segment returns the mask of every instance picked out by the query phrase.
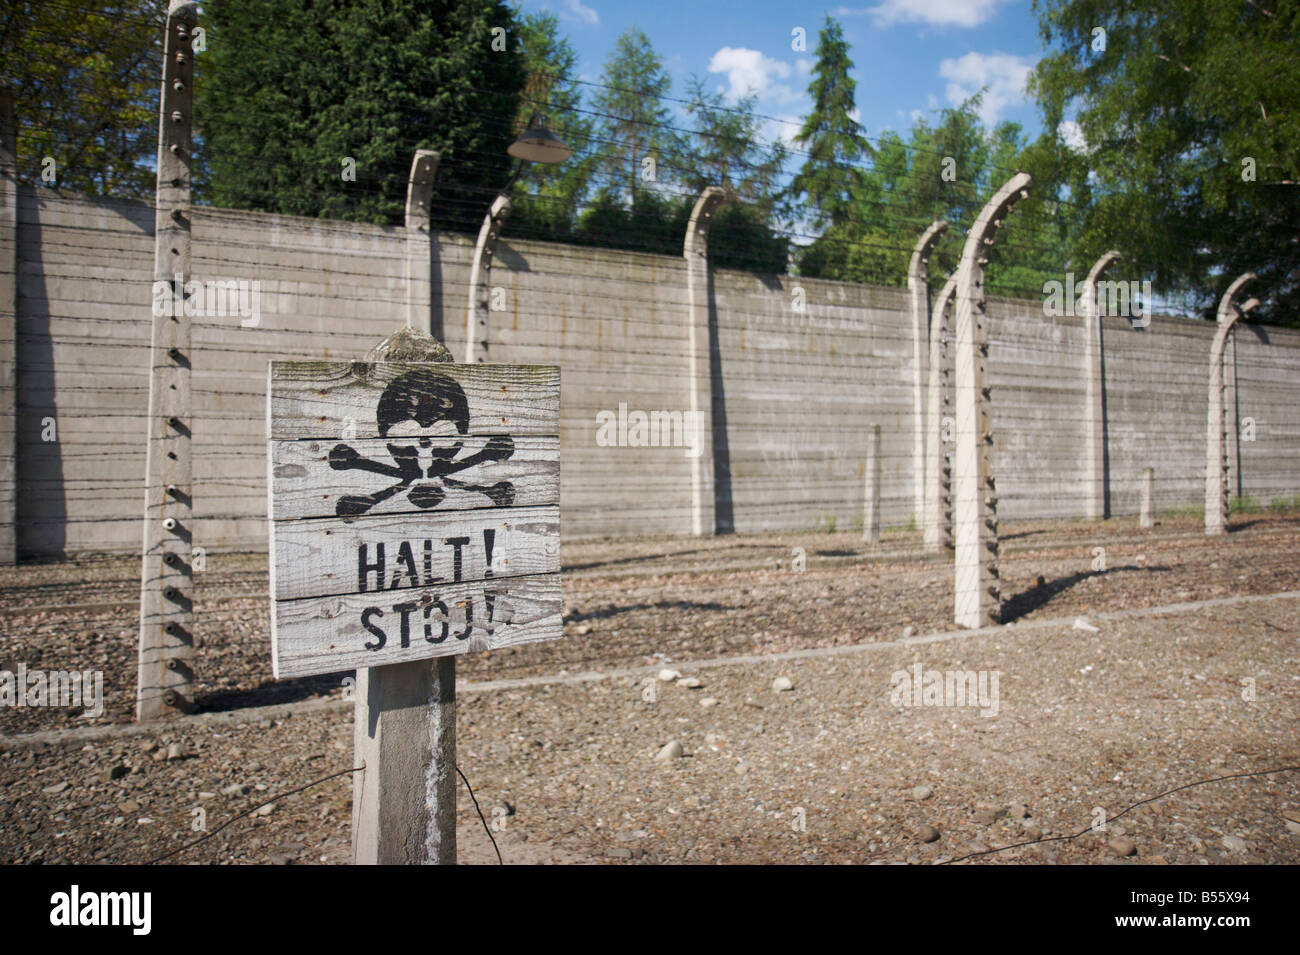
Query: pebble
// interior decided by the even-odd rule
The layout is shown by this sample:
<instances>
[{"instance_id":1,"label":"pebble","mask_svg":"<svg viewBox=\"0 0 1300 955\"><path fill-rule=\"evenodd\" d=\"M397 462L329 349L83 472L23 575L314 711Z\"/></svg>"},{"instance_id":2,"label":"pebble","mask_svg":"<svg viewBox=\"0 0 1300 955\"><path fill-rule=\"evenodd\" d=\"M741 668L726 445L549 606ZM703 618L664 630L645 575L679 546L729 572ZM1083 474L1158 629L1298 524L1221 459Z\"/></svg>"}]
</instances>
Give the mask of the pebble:
<instances>
[{"instance_id":1,"label":"pebble","mask_svg":"<svg viewBox=\"0 0 1300 955\"><path fill-rule=\"evenodd\" d=\"M141 743L141 748L144 753L149 754L153 753L159 749L159 745L156 741L148 740Z\"/></svg>"},{"instance_id":2,"label":"pebble","mask_svg":"<svg viewBox=\"0 0 1300 955\"><path fill-rule=\"evenodd\" d=\"M224 787L220 790L223 795L245 795L250 791L250 787L245 784L239 783L235 783Z\"/></svg>"},{"instance_id":3,"label":"pebble","mask_svg":"<svg viewBox=\"0 0 1300 955\"><path fill-rule=\"evenodd\" d=\"M269 803L261 806L256 812L257 815L266 816L270 814L275 808L275 803Z\"/></svg>"},{"instance_id":4,"label":"pebble","mask_svg":"<svg viewBox=\"0 0 1300 955\"><path fill-rule=\"evenodd\" d=\"M579 635L585 635L590 633L593 628L591 624L587 623L583 623L577 627L575 632Z\"/></svg>"},{"instance_id":5,"label":"pebble","mask_svg":"<svg viewBox=\"0 0 1300 955\"><path fill-rule=\"evenodd\" d=\"M660 670L658 674L658 679L663 682L667 683L674 682L682 678L682 676L679 671L672 669L665 668Z\"/></svg>"},{"instance_id":6,"label":"pebble","mask_svg":"<svg viewBox=\"0 0 1300 955\"><path fill-rule=\"evenodd\" d=\"M610 858L627 859L632 858L632 850L627 848L614 847L606 850L606 856Z\"/></svg>"},{"instance_id":7,"label":"pebble","mask_svg":"<svg viewBox=\"0 0 1300 955\"><path fill-rule=\"evenodd\" d=\"M133 815L139 812L141 807L138 802L131 800L127 800L118 804L117 809L124 816Z\"/></svg>"},{"instance_id":8,"label":"pebble","mask_svg":"<svg viewBox=\"0 0 1300 955\"><path fill-rule=\"evenodd\" d=\"M1043 831L1039 826L1032 824L1027 824L1024 828L1024 836L1027 841L1035 841L1041 839L1043 835Z\"/></svg>"},{"instance_id":9,"label":"pebble","mask_svg":"<svg viewBox=\"0 0 1300 955\"><path fill-rule=\"evenodd\" d=\"M1222 845L1231 852L1238 853L1243 853L1247 851L1249 847L1246 841L1235 835L1229 835L1222 838Z\"/></svg>"},{"instance_id":10,"label":"pebble","mask_svg":"<svg viewBox=\"0 0 1300 955\"><path fill-rule=\"evenodd\" d=\"M118 764L100 772L97 780L101 783L110 783L128 774L128 769L125 765Z\"/></svg>"},{"instance_id":11,"label":"pebble","mask_svg":"<svg viewBox=\"0 0 1300 955\"><path fill-rule=\"evenodd\" d=\"M697 677L692 676L690 677L684 677L680 678L676 681L676 685L682 687L689 689L697 689L703 687L703 682Z\"/></svg>"},{"instance_id":12,"label":"pebble","mask_svg":"<svg viewBox=\"0 0 1300 955\"><path fill-rule=\"evenodd\" d=\"M921 801L930 798L933 794L933 788L927 785L918 785L911 790L911 795L914 800Z\"/></svg>"},{"instance_id":13,"label":"pebble","mask_svg":"<svg viewBox=\"0 0 1300 955\"><path fill-rule=\"evenodd\" d=\"M704 697L698 702L702 708L712 708L718 706L718 699L711 697Z\"/></svg>"},{"instance_id":14,"label":"pebble","mask_svg":"<svg viewBox=\"0 0 1300 955\"><path fill-rule=\"evenodd\" d=\"M174 760L183 759L186 754L183 744L179 743L172 743L167 747L166 756L167 761Z\"/></svg>"},{"instance_id":15,"label":"pebble","mask_svg":"<svg viewBox=\"0 0 1300 955\"><path fill-rule=\"evenodd\" d=\"M1021 803L1012 804L1008 807L1007 814L1010 818L1019 820L1030 817L1029 809Z\"/></svg>"},{"instance_id":16,"label":"pebble","mask_svg":"<svg viewBox=\"0 0 1300 955\"><path fill-rule=\"evenodd\" d=\"M1135 855L1137 850L1136 845L1131 839L1120 837L1110 840L1108 843L1109 848L1121 857L1127 857Z\"/></svg>"},{"instance_id":17,"label":"pebble","mask_svg":"<svg viewBox=\"0 0 1300 955\"><path fill-rule=\"evenodd\" d=\"M940 831L933 826L928 824L922 826L918 832L918 837L921 842L926 843L931 843L940 839L941 835Z\"/></svg>"},{"instance_id":18,"label":"pebble","mask_svg":"<svg viewBox=\"0 0 1300 955\"><path fill-rule=\"evenodd\" d=\"M780 676L773 680L772 687L773 691L777 692L790 691L794 689L794 682L788 677L784 676Z\"/></svg>"},{"instance_id":19,"label":"pebble","mask_svg":"<svg viewBox=\"0 0 1300 955\"><path fill-rule=\"evenodd\" d=\"M1002 810L995 808L985 808L974 811L974 819L978 824L988 826L994 824L998 818L1002 815Z\"/></svg>"},{"instance_id":20,"label":"pebble","mask_svg":"<svg viewBox=\"0 0 1300 955\"><path fill-rule=\"evenodd\" d=\"M1096 633L1100 631L1100 628L1090 624L1086 617L1081 616L1075 618L1073 625L1073 629Z\"/></svg>"},{"instance_id":21,"label":"pebble","mask_svg":"<svg viewBox=\"0 0 1300 955\"><path fill-rule=\"evenodd\" d=\"M659 760L668 760L678 758L683 755L683 748L680 742L674 740L663 746L657 753L655 758Z\"/></svg>"},{"instance_id":22,"label":"pebble","mask_svg":"<svg viewBox=\"0 0 1300 955\"><path fill-rule=\"evenodd\" d=\"M54 795L60 794L69 788L69 784L65 781L46 787L42 791L47 794Z\"/></svg>"},{"instance_id":23,"label":"pebble","mask_svg":"<svg viewBox=\"0 0 1300 955\"><path fill-rule=\"evenodd\" d=\"M915 631L915 627L908 625L903 628L902 635L904 639L908 638L914 635Z\"/></svg>"}]
</instances>

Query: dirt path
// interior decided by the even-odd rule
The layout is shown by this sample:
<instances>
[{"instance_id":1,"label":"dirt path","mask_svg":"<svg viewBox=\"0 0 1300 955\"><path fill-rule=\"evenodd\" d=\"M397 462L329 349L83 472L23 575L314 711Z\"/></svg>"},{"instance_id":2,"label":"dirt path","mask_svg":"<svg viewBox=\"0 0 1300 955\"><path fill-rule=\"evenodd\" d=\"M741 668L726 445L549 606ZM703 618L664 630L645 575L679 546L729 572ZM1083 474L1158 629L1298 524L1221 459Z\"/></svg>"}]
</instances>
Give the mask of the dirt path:
<instances>
[{"instance_id":1,"label":"dirt path","mask_svg":"<svg viewBox=\"0 0 1300 955\"><path fill-rule=\"evenodd\" d=\"M509 862L933 862L1085 830L1104 808L1108 830L975 857L970 864L1022 861L1300 862L1300 774L1290 772L1197 785L1114 819L1128 805L1190 781L1300 765L1300 597L1235 598L1300 590L1300 519L1267 517L1225 540L1207 541L1189 524L1167 523L1147 538L1125 524L1012 527L1002 562L1011 626L951 634L951 569L907 556L914 542L900 537L870 556L847 535L592 543L566 547L566 639L513 654L486 654L463 662L459 758ZM129 562L121 559L3 570L0 665L102 667L115 705L98 728L59 710L0 711L0 861L147 861L219 826L237 812L350 765L351 715L332 678L279 686L269 681L263 600L251 595L261 585L257 558L217 556L201 586L200 615L208 622L199 667L213 714L162 728L123 725L133 676L132 611L76 607L130 600ZM346 774L276 803L176 857L191 862L347 862L351 787ZM998 681L996 706L942 705L897 690L918 663L924 672L964 671ZM495 854L462 788L460 845L463 861L495 863ZM698 689L655 679L663 667L700 680ZM805 548L807 570L789 568L794 547ZM247 706L279 701L293 704L253 713ZM1105 570L1092 570L1096 547L1105 548ZM792 690L773 690L776 677L789 678ZM655 759L674 742L682 755Z\"/></svg>"}]
</instances>

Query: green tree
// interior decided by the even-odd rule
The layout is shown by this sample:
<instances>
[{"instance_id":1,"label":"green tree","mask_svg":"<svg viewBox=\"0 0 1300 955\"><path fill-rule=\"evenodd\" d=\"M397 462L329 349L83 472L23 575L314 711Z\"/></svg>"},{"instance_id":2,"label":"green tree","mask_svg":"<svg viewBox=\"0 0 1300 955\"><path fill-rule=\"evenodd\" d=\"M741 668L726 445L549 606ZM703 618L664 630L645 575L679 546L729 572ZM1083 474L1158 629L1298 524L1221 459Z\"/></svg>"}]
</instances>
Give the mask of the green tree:
<instances>
[{"instance_id":1,"label":"green tree","mask_svg":"<svg viewBox=\"0 0 1300 955\"><path fill-rule=\"evenodd\" d=\"M814 106L793 141L806 148L808 157L790 185L791 196L808 196L817 227L828 225L837 230L842 229L854 213L854 194L862 185L862 170L853 164L872 152L852 114L855 110L855 83L849 74L853 66L840 24L828 16L819 36L817 58L809 90Z\"/></svg>"},{"instance_id":2,"label":"green tree","mask_svg":"<svg viewBox=\"0 0 1300 955\"><path fill-rule=\"evenodd\" d=\"M559 32L557 16L549 13L523 14L519 24L527 79L514 129L521 133L535 114L573 150L573 157L561 164L524 163L513 192L512 232L539 238L563 239L570 236L589 191L597 160L591 151L594 124L581 110L581 93L576 77L577 56L570 43Z\"/></svg>"},{"instance_id":3,"label":"green tree","mask_svg":"<svg viewBox=\"0 0 1300 955\"><path fill-rule=\"evenodd\" d=\"M604 67L601 88L595 97L595 109L600 114L596 164L602 179L601 188L604 204L617 199L635 210L646 191L659 191L671 181L670 171L677 167L683 149L680 139L669 123L670 115L664 99L671 87L671 80L645 33L633 26L620 36ZM653 160L654 178L649 177L648 159Z\"/></svg>"},{"instance_id":4,"label":"green tree","mask_svg":"<svg viewBox=\"0 0 1300 955\"><path fill-rule=\"evenodd\" d=\"M778 141L766 146L761 139L761 120L756 114L757 95L742 97L734 106L727 106L720 93L707 91L697 76L688 82L688 101L686 110L694 122L680 178L689 191L690 203L708 186L717 185L728 189L738 200L722 208L710 231L710 262L716 266L779 273L784 272L788 254L788 240L772 231L773 221L788 214L778 181L789 151Z\"/></svg>"},{"instance_id":5,"label":"green tree","mask_svg":"<svg viewBox=\"0 0 1300 955\"><path fill-rule=\"evenodd\" d=\"M889 129L880 137L871 166L864 170L852 198L852 212L840 225L831 227L801 253L800 273L872 284L904 286L914 243L935 218L951 225L930 257L929 280L936 288L958 264L967 230L986 201L1018 168L1035 173L1035 192L1017 207L1016 216L998 240L998 252L986 267L989 290L1004 295L1037 296L1048 279L1059 279L1070 264L1068 250L1074 221L1060 209L1064 204L1044 202L1056 195L1051 177L1036 172L1051 165L1040 144L1026 144L1019 124L1001 123L989 131L979 119L980 94L954 108L940 110L936 124L917 118L907 139Z\"/></svg>"},{"instance_id":6,"label":"green tree","mask_svg":"<svg viewBox=\"0 0 1300 955\"><path fill-rule=\"evenodd\" d=\"M1057 163L1083 219L1080 249L1085 261L1114 246L1126 255L1126 268L1152 278L1157 288L1211 314L1225 285L1241 272L1255 271L1261 278L1248 290L1264 302L1263 316L1275 323L1300 325L1300 246L1295 239L1300 216L1300 62L1295 38L1300 35L1300 3L1290 0L1189 0L1173 5L1155 0L1035 0L1042 35L1051 51L1037 65L1031 84L1049 129L1055 131L1072 110L1086 145L1081 151L1041 149L1044 161Z\"/></svg>"},{"instance_id":7,"label":"green tree","mask_svg":"<svg viewBox=\"0 0 1300 955\"><path fill-rule=\"evenodd\" d=\"M433 205L434 219L445 228L476 230L491 197L509 176L509 147L525 75L517 27L510 9L500 0L333 0L208 0L204 7L211 25L205 86L196 88L196 113L209 159L208 193L214 203L228 207L376 222L402 221L411 160L416 148L434 148L441 153L438 194ZM347 180L348 160L355 162L355 181Z\"/></svg>"},{"instance_id":8,"label":"green tree","mask_svg":"<svg viewBox=\"0 0 1300 955\"><path fill-rule=\"evenodd\" d=\"M52 169L57 186L83 193L135 198L152 196L156 177L152 165L157 149L157 119L165 6L149 0L79 3L74 11L64 4L9 0L0 6L0 56L14 100L20 180L34 184L48 183L41 173Z\"/></svg>"}]
</instances>

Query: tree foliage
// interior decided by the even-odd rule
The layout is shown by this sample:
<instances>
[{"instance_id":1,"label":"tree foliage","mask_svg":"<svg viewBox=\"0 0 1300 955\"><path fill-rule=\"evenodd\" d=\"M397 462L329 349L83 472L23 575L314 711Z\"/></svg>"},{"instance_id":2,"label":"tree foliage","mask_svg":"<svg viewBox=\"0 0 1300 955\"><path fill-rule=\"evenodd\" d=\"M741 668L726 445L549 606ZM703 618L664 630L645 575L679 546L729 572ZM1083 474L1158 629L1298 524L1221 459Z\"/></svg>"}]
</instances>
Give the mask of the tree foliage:
<instances>
[{"instance_id":1,"label":"tree foliage","mask_svg":"<svg viewBox=\"0 0 1300 955\"><path fill-rule=\"evenodd\" d=\"M569 238L591 186L597 160L591 151L595 124L581 107L581 91L576 76L577 56L570 43L559 33L557 16L549 13L519 14L526 80L514 131L522 132L536 115L573 150L573 157L561 164L524 163L515 186L511 230L516 234L559 240Z\"/></svg>"},{"instance_id":2,"label":"tree foliage","mask_svg":"<svg viewBox=\"0 0 1300 955\"><path fill-rule=\"evenodd\" d=\"M41 173L51 169L58 187L88 194L141 198L153 196L156 176L152 164L157 148L157 115L161 77L161 53L164 19L160 4L146 0L79 3L75 15L63 4L11 0L0 6L0 58L14 97L20 180L30 183L50 185Z\"/></svg>"},{"instance_id":3,"label":"tree foliage","mask_svg":"<svg viewBox=\"0 0 1300 955\"><path fill-rule=\"evenodd\" d=\"M829 225L832 229L842 228L854 214L854 196L862 184L861 170L854 163L872 153L855 118L855 81L848 75L853 66L840 24L828 16L819 36L812 81L808 89L814 104L794 141L806 149L807 158L789 187L793 196L806 195L812 208L814 222L819 226Z\"/></svg>"},{"instance_id":4,"label":"tree foliage","mask_svg":"<svg viewBox=\"0 0 1300 955\"><path fill-rule=\"evenodd\" d=\"M208 159L207 191L213 203L228 207L376 222L402 221L411 161L417 147L440 151L439 191L432 210L442 226L475 230L493 192L505 182L509 169L508 148L525 75L517 27L509 7L497 0L208 0L203 9L211 26L205 86L196 89L197 111ZM345 179L346 159L355 161L356 181Z\"/></svg>"},{"instance_id":5,"label":"tree foliage","mask_svg":"<svg viewBox=\"0 0 1300 955\"><path fill-rule=\"evenodd\" d=\"M644 193L656 190L657 184L668 185L683 148L680 138L670 124L670 113L663 99L671 89L671 79L645 33L632 26L619 37L604 67L601 86L594 99L594 107L599 116L596 149L596 167L601 179L600 191L604 202L620 201L634 210Z\"/></svg>"},{"instance_id":6,"label":"tree foliage","mask_svg":"<svg viewBox=\"0 0 1300 955\"><path fill-rule=\"evenodd\" d=\"M1061 148L1057 160L1061 179L1069 183L1083 221L1079 247L1086 261L1113 246L1126 255L1126 265L1210 315L1226 285L1242 272L1254 271L1261 277L1248 291L1264 300L1267 321L1300 325L1300 54L1300 4L1292 0L1189 0L1172 5L1155 0L1036 0L1041 32L1051 51L1037 66L1032 86L1049 129L1054 132L1073 110L1085 145L1076 152Z\"/></svg>"}]
</instances>

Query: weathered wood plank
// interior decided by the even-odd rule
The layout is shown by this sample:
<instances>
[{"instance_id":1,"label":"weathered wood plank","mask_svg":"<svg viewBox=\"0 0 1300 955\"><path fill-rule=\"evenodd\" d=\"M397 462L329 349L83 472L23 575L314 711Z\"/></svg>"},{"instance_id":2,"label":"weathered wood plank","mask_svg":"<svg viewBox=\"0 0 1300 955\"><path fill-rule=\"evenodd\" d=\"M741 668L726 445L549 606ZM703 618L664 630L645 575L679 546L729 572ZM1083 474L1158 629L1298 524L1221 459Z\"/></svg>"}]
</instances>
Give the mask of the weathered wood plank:
<instances>
[{"instance_id":1,"label":"weathered wood plank","mask_svg":"<svg viewBox=\"0 0 1300 955\"><path fill-rule=\"evenodd\" d=\"M338 516L339 501L352 497L367 497L399 484L403 477L355 467L362 461L376 462L377 469L396 467L387 439L371 438L347 441L274 441L270 445L272 520L285 520ZM419 460L426 468L431 454L440 456L460 444L458 453L444 455L452 465L479 457L484 461L443 477L446 497L438 504L437 512L485 508L493 503L492 496L509 495L512 506L559 505L559 436L545 435L511 436L509 446L489 437L459 438L433 437L430 449L420 451ZM370 506L366 515L410 514L424 520L430 513L416 506L404 491Z\"/></svg>"},{"instance_id":2,"label":"weathered wood plank","mask_svg":"<svg viewBox=\"0 0 1300 955\"><path fill-rule=\"evenodd\" d=\"M438 402L422 409L451 420L460 411L467 421L460 434L558 434L560 375L557 366L379 362L271 361L269 370L271 439L345 439L383 436L384 417L420 408L415 389L402 384L412 374L416 381L436 381Z\"/></svg>"},{"instance_id":3,"label":"weathered wood plank","mask_svg":"<svg viewBox=\"0 0 1300 955\"><path fill-rule=\"evenodd\" d=\"M272 658L277 679L351 668L392 670L399 663L561 637L559 486L559 370L552 367L421 363L271 362L268 369L268 493L271 518Z\"/></svg>"},{"instance_id":4,"label":"weathered wood plank","mask_svg":"<svg viewBox=\"0 0 1300 955\"><path fill-rule=\"evenodd\" d=\"M351 524L334 517L273 522L275 599L282 600L406 589L442 581L469 581L560 572L560 529L558 505L451 512L426 512L421 518L408 514L368 517Z\"/></svg>"},{"instance_id":5,"label":"weathered wood plank","mask_svg":"<svg viewBox=\"0 0 1300 955\"><path fill-rule=\"evenodd\" d=\"M353 668L382 666L439 656L477 652L557 638L562 635L562 597L559 573L549 575L444 584L410 590L278 602L274 608L273 673L279 679L336 672ZM403 618L407 637L403 640Z\"/></svg>"}]
</instances>

